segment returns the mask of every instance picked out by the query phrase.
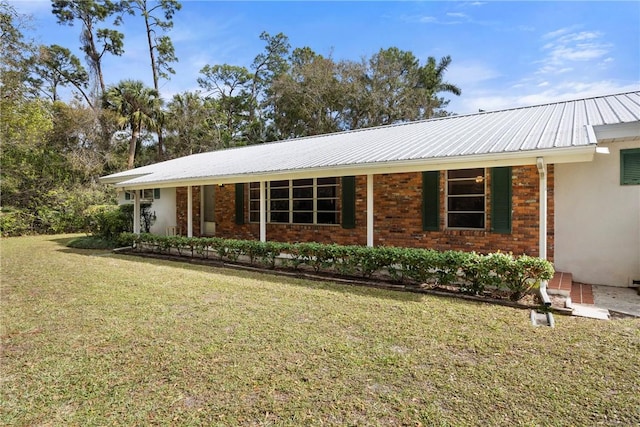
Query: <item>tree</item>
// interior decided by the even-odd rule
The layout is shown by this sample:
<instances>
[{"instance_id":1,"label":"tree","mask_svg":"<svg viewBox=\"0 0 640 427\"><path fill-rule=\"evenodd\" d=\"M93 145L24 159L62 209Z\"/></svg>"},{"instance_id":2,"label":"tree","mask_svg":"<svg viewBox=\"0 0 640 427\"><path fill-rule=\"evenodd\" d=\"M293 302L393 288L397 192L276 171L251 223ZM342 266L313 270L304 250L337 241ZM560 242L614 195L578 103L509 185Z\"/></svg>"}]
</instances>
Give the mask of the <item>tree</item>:
<instances>
[{"instance_id":1,"label":"tree","mask_svg":"<svg viewBox=\"0 0 640 427\"><path fill-rule=\"evenodd\" d=\"M64 86L71 85L77 89L90 106L92 104L85 90L87 88L89 76L77 57L68 49L55 44L50 46L40 46L39 53L39 59L35 70L36 74L46 85L46 95L54 102L59 100L57 90L59 86Z\"/></svg>"},{"instance_id":2,"label":"tree","mask_svg":"<svg viewBox=\"0 0 640 427\"><path fill-rule=\"evenodd\" d=\"M130 169L134 167L135 156L138 148L138 141L145 130L155 131L158 114L161 104L159 96L155 89L145 87L143 82L131 80L123 80L116 85L109 88L105 94L104 99L104 107L108 110L116 112L121 129L128 131L130 135L127 166Z\"/></svg>"},{"instance_id":3,"label":"tree","mask_svg":"<svg viewBox=\"0 0 640 427\"><path fill-rule=\"evenodd\" d=\"M417 88L423 92L423 106L424 110L423 114L425 118L429 118L437 116L450 115L443 109L448 105L449 101L437 96L439 92L447 92L458 96L461 95L461 89L457 86L451 83L444 81L444 74L453 59L448 55L441 58L440 62L436 63L436 59L430 56L424 66L420 68L419 73Z\"/></svg>"},{"instance_id":4,"label":"tree","mask_svg":"<svg viewBox=\"0 0 640 427\"><path fill-rule=\"evenodd\" d=\"M198 78L199 85L207 91L207 95L211 97L221 115L222 125L221 139L225 147L246 143L248 130L251 123L251 112L253 105L251 92L252 82L252 74L244 67L223 64L212 66L207 65L199 72L204 76Z\"/></svg>"},{"instance_id":5,"label":"tree","mask_svg":"<svg viewBox=\"0 0 640 427\"><path fill-rule=\"evenodd\" d=\"M199 92L186 92L174 95L173 99L168 103L166 115L167 145L167 155L172 158L224 148L219 123L222 122L214 100L210 98L203 98Z\"/></svg>"},{"instance_id":6,"label":"tree","mask_svg":"<svg viewBox=\"0 0 640 427\"><path fill-rule=\"evenodd\" d=\"M79 20L82 24L81 39L81 47L85 54L90 69L97 81L98 90L97 99L104 94L106 90L105 80L102 69L102 60L105 54L109 53L117 56L124 54L124 34L112 28L97 28L98 24L113 16L112 26L117 26L121 24L122 20L121 14L126 6L126 1L96 0L52 0L52 13L57 17L58 23L72 26L75 20Z\"/></svg>"},{"instance_id":7,"label":"tree","mask_svg":"<svg viewBox=\"0 0 640 427\"><path fill-rule=\"evenodd\" d=\"M411 52L392 47L387 49L382 49L371 57L366 82L368 90L369 104L369 115L367 125L372 126L392 124L403 121L414 120L418 118L417 97L415 91L418 77L419 61Z\"/></svg>"},{"instance_id":8,"label":"tree","mask_svg":"<svg viewBox=\"0 0 640 427\"><path fill-rule=\"evenodd\" d=\"M291 67L288 73L284 73L274 80L270 89L273 101L273 121L279 139L327 133L341 130L341 119L345 93L340 86L340 82L336 77L336 65L331 58L326 58L316 53L308 47L294 49L290 59Z\"/></svg>"},{"instance_id":9,"label":"tree","mask_svg":"<svg viewBox=\"0 0 640 427\"><path fill-rule=\"evenodd\" d=\"M282 33L272 36L266 32L262 32L259 38L266 43L264 52L259 54L255 57L251 67L253 71L251 90L251 100L252 104L249 109L249 133L248 138L250 143L264 142L265 138L265 122L271 118L269 108L273 104L270 100L271 92L271 85L274 80L288 70L287 56L290 49L290 45L287 36Z\"/></svg>"},{"instance_id":10,"label":"tree","mask_svg":"<svg viewBox=\"0 0 640 427\"><path fill-rule=\"evenodd\" d=\"M0 87L2 95L0 98L3 106L7 106L10 102L16 102L26 97L35 97L39 90L39 82L31 78L32 66L35 60L36 49L33 44L25 40L22 30L28 26L28 17L18 14L14 8L3 0L0 4Z\"/></svg>"},{"instance_id":11,"label":"tree","mask_svg":"<svg viewBox=\"0 0 640 427\"><path fill-rule=\"evenodd\" d=\"M168 35L159 35L157 31L167 32L173 27L173 23L172 19L175 12L181 9L182 5L176 0L161 0L151 7L149 0L132 0L130 6L132 10L138 10L144 19L148 45L153 81L155 90L159 92L159 78L169 79L170 74L175 74L175 70L171 67L171 63L178 61L172 41ZM162 160L164 147L162 127L158 127L158 144L157 161ZM164 15L164 20L154 14L158 12Z\"/></svg>"}]
</instances>

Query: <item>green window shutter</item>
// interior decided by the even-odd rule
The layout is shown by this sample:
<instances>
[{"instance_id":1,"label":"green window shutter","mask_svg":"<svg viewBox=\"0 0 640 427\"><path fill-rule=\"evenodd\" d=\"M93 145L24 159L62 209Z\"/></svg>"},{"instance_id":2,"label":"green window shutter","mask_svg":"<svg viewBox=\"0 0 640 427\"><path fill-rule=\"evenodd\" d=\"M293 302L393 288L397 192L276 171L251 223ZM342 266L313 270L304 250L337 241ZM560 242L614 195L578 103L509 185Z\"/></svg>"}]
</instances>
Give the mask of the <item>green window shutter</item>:
<instances>
[{"instance_id":1,"label":"green window shutter","mask_svg":"<svg viewBox=\"0 0 640 427\"><path fill-rule=\"evenodd\" d=\"M154 200L160 198L160 192L161 192L159 188L155 188L153 191L153 194Z\"/></svg>"},{"instance_id":2,"label":"green window shutter","mask_svg":"<svg viewBox=\"0 0 640 427\"><path fill-rule=\"evenodd\" d=\"M236 211L235 216L235 223L239 225L244 224L244 183L235 183L235 207Z\"/></svg>"},{"instance_id":3,"label":"green window shutter","mask_svg":"<svg viewBox=\"0 0 640 427\"><path fill-rule=\"evenodd\" d=\"M511 233L512 229L511 219L512 211L512 174L511 167L493 167L491 174L491 199L492 213L491 220L493 232L507 234Z\"/></svg>"},{"instance_id":4,"label":"green window shutter","mask_svg":"<svg viewBox=\"0 0 640 427\"><path fill-rule=\"evenodd\" d=\"M356 225L356 181L355 176L346 176L342 178L342 227L346 229L353 229Z\"/></svg>"},{"instance_id":5,"label":"green window shutter","mask_svg":"<svg viewBox=\"0 0 640 427\"><path fill-rule=\"evenodd\" d=\"M440 224L439 210L440 194L439 183L440 185L440 171L428 171L422 173L422 222L424 231L435 231L439 230Z\"/></svg>"},{"instance_id":6,"label":"green window shutter","mask_svg":"<svg viewBox=\"0 0 640 427\"><path fill-rule=\"evenodd\" d=\"M640 148L636 149L628 149L620 151L620 155L621 185L640 185Z\"/></svg>"}]
</instances>

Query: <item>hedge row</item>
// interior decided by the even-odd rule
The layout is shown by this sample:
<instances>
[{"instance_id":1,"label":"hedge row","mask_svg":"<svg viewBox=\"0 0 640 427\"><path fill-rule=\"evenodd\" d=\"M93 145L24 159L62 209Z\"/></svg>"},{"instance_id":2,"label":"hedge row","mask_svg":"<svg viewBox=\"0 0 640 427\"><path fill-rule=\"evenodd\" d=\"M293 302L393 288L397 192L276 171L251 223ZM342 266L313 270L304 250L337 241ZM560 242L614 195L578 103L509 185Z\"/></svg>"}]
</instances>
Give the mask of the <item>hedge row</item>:
<instances>
[{"instance_id":1,"label":"hedge row","mask_svg":"<svg viewBox=\"0 0 640 427\"><path fill-rule=\"evenodd\" d=\"M550 280L554 273L553 265L546 260L525 255L519 256L498 252L484 255L473 252L449 251L441 252L429 249L386 247L342 246L334 244L265 242L214 238L190 238L179 236L161 236L149 234L138 235L127 233L121 235L121 243L132 246L138 251L149 251L159 253L176 253L185 256L216 259L233 262L244 261L254 265L270 268L281 267L299 269L304 266L318 272L338 273L342 275L369 278L375 275L384 276L398 283L411 283L416 284L431 283L440 286L459 286L461 291L472 294L481 294L487 287L510 291L511 300L518 300L544 280Z\"/></svg>"}]
</instances>

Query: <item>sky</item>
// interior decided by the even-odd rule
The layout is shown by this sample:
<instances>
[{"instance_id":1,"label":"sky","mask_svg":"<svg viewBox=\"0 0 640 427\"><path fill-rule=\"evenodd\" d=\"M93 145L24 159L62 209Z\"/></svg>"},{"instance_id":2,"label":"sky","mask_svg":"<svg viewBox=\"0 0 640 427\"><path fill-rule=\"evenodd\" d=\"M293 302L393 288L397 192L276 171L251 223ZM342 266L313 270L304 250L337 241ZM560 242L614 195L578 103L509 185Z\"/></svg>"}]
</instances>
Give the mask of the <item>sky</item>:
<instances>
[{"instance_id":1,"label":"sky","mask_svg":"<svg viewBox=\"0 0 640 427\"><path fill-rule=\"evenodd\" d=\"M390 47L412 52L423 64L430 55L439 58L450 54L452 62L445 74L445 80L462 88L462 95L444 94L451 102L447 110L459 114L474 113L481 109L488 111L636 90L640 90L640 1L516 1L232 1L200 1L182 0L182 8L174 17L174 26L168 34L173 41L179 62L173 65L176 72L170 80L161 82L161 95L167 101L176 93L198 89L197 78L204 65L229 64L249 67L254 57L263 51L265 43L258 38L264 30L273 35L281 32L288 36L292 48L308 46L317 53L339 59L358 60ZM139 79L152 87L152 81L143 20L138 16L127 16L121 29L125 34L125 54L121 57L107 57L104 65L107 84L114 84L123 79ZM68 48L81 58L79 36L81 27L57 24L48 0L9 0L18 13L32 15L32 28L23 34L42 44L58 44Z\"/></svg>"}]
</instances>

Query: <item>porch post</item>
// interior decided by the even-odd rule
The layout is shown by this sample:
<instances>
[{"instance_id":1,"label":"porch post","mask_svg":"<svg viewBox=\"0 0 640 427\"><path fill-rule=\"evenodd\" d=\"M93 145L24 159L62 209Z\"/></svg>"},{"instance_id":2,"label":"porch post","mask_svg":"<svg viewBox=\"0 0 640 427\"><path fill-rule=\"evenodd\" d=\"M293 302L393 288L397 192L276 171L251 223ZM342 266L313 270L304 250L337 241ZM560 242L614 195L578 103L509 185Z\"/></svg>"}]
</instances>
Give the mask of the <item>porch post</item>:
<instances>
[{"instance_id":1,"label":"porch post","mask_svg":"<svg viewBox=\"0 0 640 427\"><path fill-rule=\"evenodd\" d=\"M374 174L367 174L367 198L366 196L367 203L367 247L374 247L374 181Z\"/></svg>"},{"instance_id":2,"label":"porch post","mask_svg":"<svg viewBox=\"0 0 640 427\"><path fill-rule=\"evenodd\" d=\"M187 189L187 237L193 237L193 197L192 186L188 186Z\"/></svg>"},{"instance_id":3,"label":"porch post","mask_svg":"<svg viewBox=\"0 0 640 427\"><path fill-rule=\"evenodd\" d=\"M199 186L200 202L200 234L203 235L204 233L205 228L204 224L205 220L205 208L204 185Z\"/></svg>"},{"instance_id":4,"label":"porch post","mask_svg":"<svg viewBox=\"0 0 640 427\"><path fill-rule=\"evenodd\" d=\"M537 157L537 167L539 175L539 196L540 200L539 211L539 257L543 259L547 259L547 165L542 157Z\"/></svg>"},{"instance_id":5,"label":"porch post","mask_svg":"<svg viewBox=\"0 0 640 427\"><path fill-rule=\"evenodd\" d=\"M266 181L260 181L260 187L259 191L260 195L259 197L259 201L260 209L259 207L260 233L260 242L266 242L266 185Z\"/></svg>"},{"instance_id":6,"label":"porch post","mask_svg":"<svg viewBox=\"0 0 640 427\"><path fill-rule=\"evenodd\" d=\"M141 228L140 215L141 217L140 200L140 190L134 190L133 193L134 200L133 221L133 233L140 234Z\"/></svg>"}]
</instances>

